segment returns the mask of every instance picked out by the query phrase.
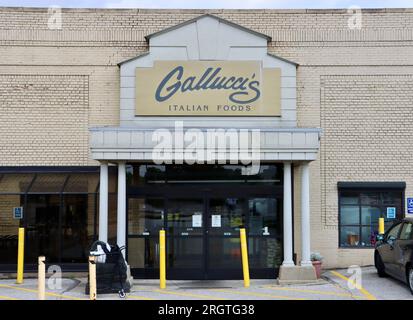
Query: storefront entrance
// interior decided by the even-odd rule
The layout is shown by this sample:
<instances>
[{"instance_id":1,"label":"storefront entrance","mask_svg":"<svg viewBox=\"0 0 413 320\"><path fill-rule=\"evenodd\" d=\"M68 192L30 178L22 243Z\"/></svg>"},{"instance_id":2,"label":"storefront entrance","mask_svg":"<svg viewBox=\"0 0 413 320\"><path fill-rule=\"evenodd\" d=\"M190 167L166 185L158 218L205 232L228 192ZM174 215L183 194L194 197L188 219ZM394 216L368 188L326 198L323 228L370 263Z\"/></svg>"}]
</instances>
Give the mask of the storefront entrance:
<instances>
[{"instance_id":1,"label":"storefront entrance","mask_svg":"<svg viewBox=\"0 0 413 320\"><path fill-rule=\"evenodd\" d=\"M257 176L242 176L240 166L189 166L184 168L176 166L157 166L141 165L128 168L128 225L127 258L134 276L138 278L157 278L159 270L159 245L158 238L159 230L165 229L167 234L167 279L242 279L242 273L239 236L239 229L245 227L247 231L251 278L276 278L283 257L282 248L282 166L272 165L264 165Z\"/></svg>"}]
</instances>

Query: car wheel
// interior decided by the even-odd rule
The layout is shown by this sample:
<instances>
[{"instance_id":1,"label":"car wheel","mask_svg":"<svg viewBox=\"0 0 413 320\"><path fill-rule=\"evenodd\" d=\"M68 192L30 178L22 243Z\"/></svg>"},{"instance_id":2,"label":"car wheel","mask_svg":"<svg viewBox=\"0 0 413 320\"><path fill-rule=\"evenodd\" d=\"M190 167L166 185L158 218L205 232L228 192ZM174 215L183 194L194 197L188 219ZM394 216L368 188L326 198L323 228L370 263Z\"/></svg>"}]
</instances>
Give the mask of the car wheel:
<instances>
[{"instance_id":1,"label":"car wheel","mask_svg":"<svg viewBox=\"0 0 413 320\"><path fill-rule=\"evenodd\" d=\"M375 254L375 266L377 270L378 276L381 277L386 277L387 275L385 271L385 269L384 264L378 251L376 251Z\"/></svg>"},{"instance_id":2,"label":"car wheel","mask_svg":"<svg viewBox=\"0 0 413 320\"><path fill-rule=\"evenodd\" d=\"M407 277L408 277L407 281L411 292L413 296L413 266L410 266L409 270L408 271Z\"/></svg>"}]
</instances>

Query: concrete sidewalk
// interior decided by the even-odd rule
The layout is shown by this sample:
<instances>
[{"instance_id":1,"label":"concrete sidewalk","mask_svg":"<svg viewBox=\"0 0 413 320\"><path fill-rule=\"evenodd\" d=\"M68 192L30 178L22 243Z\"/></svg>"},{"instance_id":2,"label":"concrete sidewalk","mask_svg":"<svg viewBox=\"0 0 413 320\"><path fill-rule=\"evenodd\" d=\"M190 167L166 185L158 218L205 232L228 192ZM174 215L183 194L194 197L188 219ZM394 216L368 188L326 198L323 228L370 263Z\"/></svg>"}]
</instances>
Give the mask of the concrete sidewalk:
<instances>
[{"instance_id":1,"label":"concrete sidewalk","mask_svg":"<svg viewBox=\"0 0 413 320\"><path fill-rule=\"evenodd\" d=\"M362 275L363 279L362 288L349 289L346 270L337 270L325 271L322 279L312 284L284 286L277 285L276 280L251 280L250 288L243 288L243 281L167 281L167 289L159 289L159 280L144 280L136 279L131 293L127 295L126 300L340 300L413 299L413 296L405 285L389 278L382 279L377 276L374 268L362 268ZM33 300L37 299L37 279L25 279L24 284L18 286L13 279L2 279L0 283L0 300ZM71 278L64 277L61 289L52 289L47 287L47 300L88 300L88 296L84 292L87 277ZM98 300L121 300L117 294L108 294L106 295L98 295Z\"/></svg>"}]
</instances>

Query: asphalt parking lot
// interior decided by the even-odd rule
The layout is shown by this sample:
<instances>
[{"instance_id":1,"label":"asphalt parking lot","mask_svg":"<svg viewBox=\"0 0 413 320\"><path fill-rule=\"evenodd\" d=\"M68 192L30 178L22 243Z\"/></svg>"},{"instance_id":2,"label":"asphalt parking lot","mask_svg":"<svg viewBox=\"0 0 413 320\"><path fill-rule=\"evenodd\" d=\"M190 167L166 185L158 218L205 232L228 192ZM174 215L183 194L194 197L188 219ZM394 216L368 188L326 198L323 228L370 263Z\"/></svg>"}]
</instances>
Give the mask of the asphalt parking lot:
<instances>
[{"instance_id":1,"label":"asphalt parking lot","mask_svg":"<svg viewBox=\"0 0 413 320\"><path fill-rule=\"evenodd\" d=\"M243 288L243 281L167 281L167 289L159 289L159 282L155 280L135 280L132 292L123 300L413 300L413 296L406 285L390 278L378 278L374 267L362 268L362 287L355 288L349 284L349 275L346 270L328 270L323 273L323 279L310 284L281 286L277 284L275 280L251 280L250 288ZM0 300L37 300L37 279L25 279L23 284L17 285L13 279L0 279ZM51 300L88 300L88 296L84 294L86 278L64 278L60 289L53 289L47 288L46 299ZM98 300L121 300L116 293L107 295L98 295Z\"/></svg>"}]
</instances>

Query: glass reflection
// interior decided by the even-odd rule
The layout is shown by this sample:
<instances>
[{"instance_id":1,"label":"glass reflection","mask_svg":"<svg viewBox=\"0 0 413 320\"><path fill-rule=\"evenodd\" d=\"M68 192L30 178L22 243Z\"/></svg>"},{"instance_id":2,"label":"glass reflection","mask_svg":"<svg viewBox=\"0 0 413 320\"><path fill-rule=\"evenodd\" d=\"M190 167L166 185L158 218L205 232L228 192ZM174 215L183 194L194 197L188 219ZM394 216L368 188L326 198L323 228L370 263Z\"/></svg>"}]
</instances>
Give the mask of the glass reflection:
<instances>
[{"instance_id":1,"label":"glass reflection","mask_svg":"<svg viewBox=\"0 0 413 320\"><path fill-rule=\"evenodd\" d=\"M234 235L238 235L239 229L243 227L245 223L246 210L245 203L245 199L231 198L224 199L211 199L209 204L210 222L210 235L223 235L227 236Z\"/></svg>"},{"instance_id":2,"label":"glass reflection","mask_svg":"<svg viewBox=\"0 0 413 320\"><path fill-rule=\"evenodd\" d=\"M96 192L99 178L96 170L92 167L90 172L81 173L67 172L60 173L52 172L43 172L23 174L1 174L0 189L0 208L10 208L6 210L0 210L0 219L3 223L0 229L0 264L16 263L17 232L19 224L25 227L26 238L25 263L37 265L38 255L46 255L48 263L79 263L86 264L89 248L94 239L97 228L95 218L98 214L97 209L97 196ZM12 214L12 207L23 206L23 220L14 220ZM7 195L3 193L14 193L15 195Z\"/></svg>"},{"instance_id":3,"label":"glass reflection","mask_svg":"<svg viewBox=\"0 0 413 320\"><path fill-rule=\"evenodd\" d=\"M18 229L20 224L20 220L14 219L11 213L14 207L21 207L25 198L19 195L0 195L0 222L1 220L0 229L0 264L15 264L17 260L18 234Z\"/></svg>"},{"instance_id":4,"label":"glass reflection","mask_svg":"<svg viewBox=\"0 0 413 320\"><path fill-rule=\"evenodd\" d=\"M129 198L128 211L128 219L129 235L157 235L159 231L163 228L164 224L164 208L165 204L163 199L153 199L133 198Z\"/></svg>"},{"instance_id":5,"label":"glass reflection","mask_svg":"<svg viewBox=\"0 0 413 320\"><path fill-rule=\"evenodd\" d=\"M128 262L132 268L151 268L155 269L159 268L159 238L155 237L151 237L139 238L130 237L128 240L128 244L127 248L128 252Z\"/></svg>"},{"instance_id":6,"label":"glass reflection","mask_svg":"<svg viewBox=\"0 0 413 320\"><path fill-rule=\"evenodd\" d=\"M150 184L195 184L206 183L210 184L221 183L231 183L268 184L272 185L277 184L282 184L282 175L283 169L282 165L260 165L259 172L255 175L244 175L243 170L246 166L234 165L154 165L142 164L138 165L134 164L127 167L127 184L131 187L141 187Z\"/></svg>"},{"instance_id":7,"label":"glass reflection","mask_svg":"<svg viewBox=\"0 0 413 320\"><path fill-rule=\"evenodd\" d=\"M63 199L62 228L62 246L61 261L71 263L83 263L87 260L89 248L92 239L89 235L90 229L88 229L88 217L92 216L93 218L94 213L92 208L89 209L89 202L88 195L65 195Z\"/></svg>"},{"instance_id":8,"label":"glass reflection","mask_svg":"<svg viewBox=\"0 0 413 320\"><path fill-rule=\"evenodd\" d=\"M26 248L27 263L37 263L37 257L41 255L47 256L49 262L55 263L59 261L60 244L59 221L60 197L59 195L29 195L27 198L27 207L25 211L27 221L26 232L27 235Z\"/></svg>"},{"instance_id":9,"label":"glass reflection","mask_svg":"<svg viewBox=\"0 0 413 320\"><path fill-rule=\"evenodd\" d=\"M199 199L174 199L169 201L168 200L167 219L167 224L168 230L171 235L179 235L183 236L194 235L202 235L203 233L202 225L203 207L203 200ZM201 217L201 225L197 224L197 217Z\"/></svg>"},{"instance_id":10,"label":"glass reflection","mask_svg":"<svg viewBox=\"0 0 413 320\"><path fill-rule=\"evenodd\" d=\"M248 230L250 235L262 235L266 236L275 235L278 233L280 226L282 226L280 213L281 211L277 199L273 198L257 198L249 200L249 225Z\"/></svg>"}]
</instances>

